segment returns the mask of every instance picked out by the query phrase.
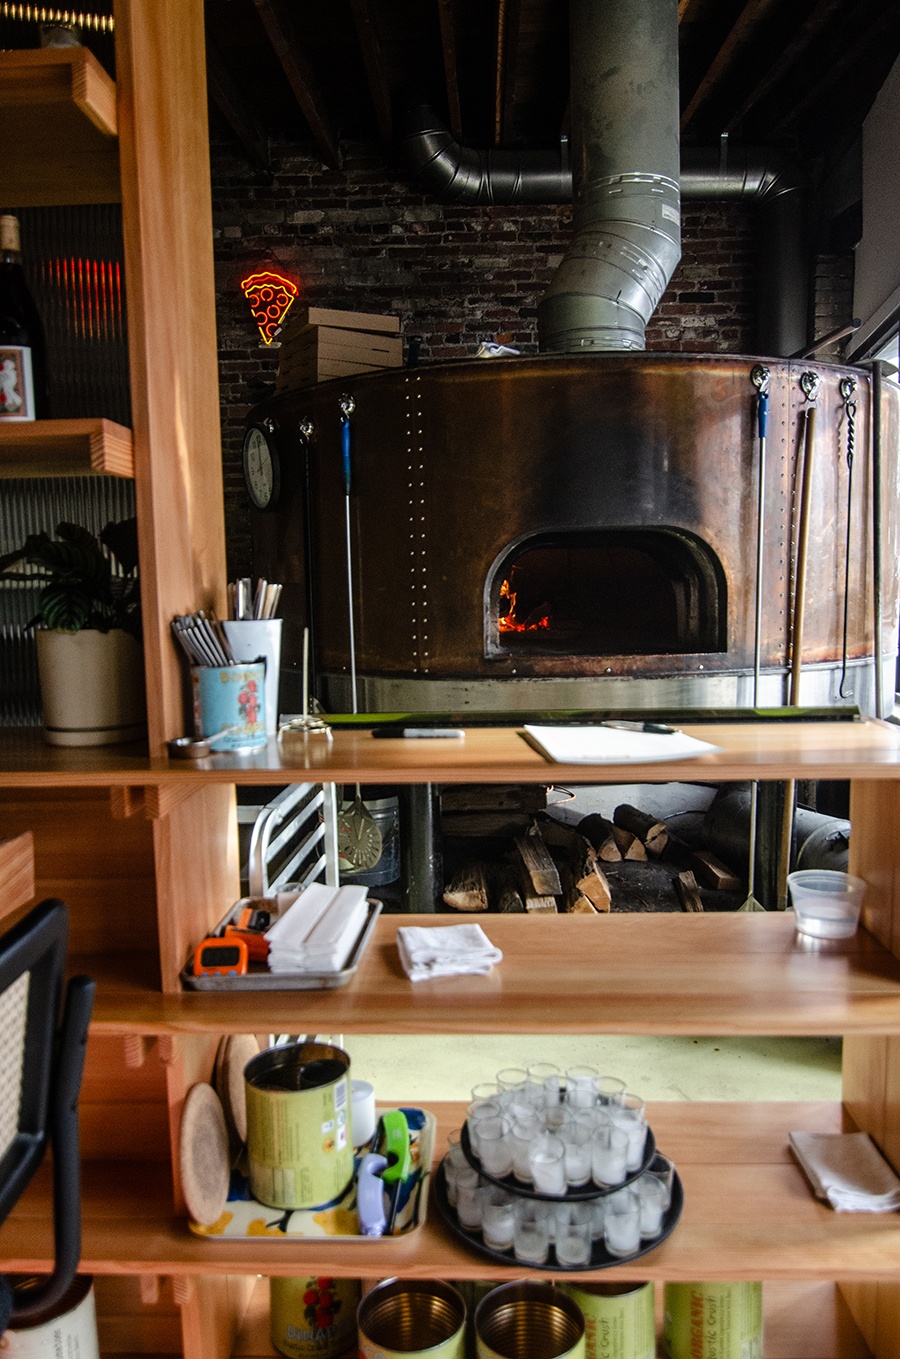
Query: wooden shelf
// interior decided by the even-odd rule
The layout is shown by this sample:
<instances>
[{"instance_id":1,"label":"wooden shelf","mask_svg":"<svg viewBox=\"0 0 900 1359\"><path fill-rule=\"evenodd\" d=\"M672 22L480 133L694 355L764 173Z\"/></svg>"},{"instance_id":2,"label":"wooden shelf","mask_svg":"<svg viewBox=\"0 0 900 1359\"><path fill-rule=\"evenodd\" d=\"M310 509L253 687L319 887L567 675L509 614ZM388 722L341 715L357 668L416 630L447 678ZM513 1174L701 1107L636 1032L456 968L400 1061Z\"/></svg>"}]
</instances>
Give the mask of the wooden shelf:
<instances>
[{"instance_id":1,"label":"wooden shelf","mask_svg":"<svg viewBox=\"0 0 900 1359\"><path fill-rule=\"evenodd\" d=\"M9 154L4 170L4 202L15 207L116 202L120 197L115 83L86 47L55 49L35 49L0 52L0 103Z\"/></svg>"},{"instance_id":2,"label":"wooden shelf","mask_svg":"<svg viewBox=\"0 0 900 1359\"><path fill-rule=\"evenodd\" d=\"M104 418L91 418L26 422L0 422L0 478L33 478L90 475L112 475L124 478L134 478L132 430Z\"/></svg>"},{"instance_id":3,"label":"wooden shelf","mask_svg":"<svg viewBox=\"0 0 900 1359\"><path fill-rule=\"evenodd\" d=\"M900 726L870 718L852 722L820 722L752 725L736 723L685 726L684 731L720 746L720 752L695 759L649 764L589 765L551 764L524 742L516 726L467 729L463 741L374 739L370 730L334 730L331 740L318 736L289 736L242 756L216 755L196 761L149 758L142 746L63 750L45 745L40 729L10 728L0 730L0 786L17 787L161 784L204 786L210 784L268 785L306 780L343 783L411 784L424 783L618 783L683 781L782 780L790 778L892 780L900 777Z\"/></svg>"},{"instance_id":4,"label":"wooden shelf","mask_svg":"<svg viewBox=\"0 0 900 1359\"><path fill-rule=\"evenodd\" d=\"M889 1033L900 1014L900 962L862 928L852 940L806 943L796 934L790 913L624 914L597 916L489 916L483 928L505 957L489 976L442 978L412 985L400 967L395 940L399 926L454 923L448 915L382 915L355 977L345 987L330 991L184 992L166 995L154 990L155 967L139 957L74 957L70 966L98 979L93 1027L98 1033L295 1032L390 1034L571 1033L723 1035L727 1034L820 1035Z\"/></svg>"},{"instance_id":5,"label":"wooden shelf","mask_svg":"<svg viewBox=\"0 0 900 1359\"><path fill-rule=\"evenodd\" d=\"M684 1211L672 1235L653 1251L632 1263L578 1277L610 1280L762 1279L768 1281L889 1280L900 1270L900 1228L893 1214L841 1214L816 1201L786 1145L789 1130L841 1131L842 1111L837 1103L661 1103L650 1105L648 1113L659 1148L675 1160L684 1187ZM341 1277L374 1278L400 1273L405 1277L502 1280L522 1277L519 1264L499 1265L474 1253L445 1226L432 1201L424 1227L402 1242L349 1242L333 1236L295 1244L260 1236L246 1242L199 1237L171 1209L171 1188L163 1163L88 1163L83 1168L82 1270L90 1273L295 1274L302 1269ZM15 1272L46 1268L51 1247L48 1176L42 1171L0 1231L0 1251L5 1267ZM437 1147L444 1148L446 1135L465 1116L462 1104L430 1105L438 1117Z\"/></svg>"}]
</instances>

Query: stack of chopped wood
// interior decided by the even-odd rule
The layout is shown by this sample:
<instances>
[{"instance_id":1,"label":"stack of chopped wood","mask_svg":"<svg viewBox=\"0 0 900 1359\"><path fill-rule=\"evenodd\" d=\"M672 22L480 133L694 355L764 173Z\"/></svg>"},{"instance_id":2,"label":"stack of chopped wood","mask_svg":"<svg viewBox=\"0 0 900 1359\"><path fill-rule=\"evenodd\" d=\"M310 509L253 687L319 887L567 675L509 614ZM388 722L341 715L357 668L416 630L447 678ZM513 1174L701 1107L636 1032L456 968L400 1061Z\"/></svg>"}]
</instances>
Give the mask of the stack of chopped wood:
<instances>
[{"instance_id":1,"label":"stack of chopped wood","mask_svg":"<svg viewBox=\"0 0 900 1359\"><path fill-rule=\"evenodd\" d=\"M738 903L730 899L742 889L738 877L709 851L686 844L665 822L625 802L615 809L612 821L593 813L572 826L541 811L529 813L526 826L521 825L522 809L517 809L513 825L507 825L512 812L496 812L491 825L496 827L502 817L511 841L499 858L466 855L444 890L444 903L458 911L607 913L611 908L628 909L703 911L702 890L719 894L715 908L731 909ZM646 894L655 900L634 905L635 885L647 877L651 883ZM474 827L475 812L468 813Z\"/></svg>"}]
</instances>

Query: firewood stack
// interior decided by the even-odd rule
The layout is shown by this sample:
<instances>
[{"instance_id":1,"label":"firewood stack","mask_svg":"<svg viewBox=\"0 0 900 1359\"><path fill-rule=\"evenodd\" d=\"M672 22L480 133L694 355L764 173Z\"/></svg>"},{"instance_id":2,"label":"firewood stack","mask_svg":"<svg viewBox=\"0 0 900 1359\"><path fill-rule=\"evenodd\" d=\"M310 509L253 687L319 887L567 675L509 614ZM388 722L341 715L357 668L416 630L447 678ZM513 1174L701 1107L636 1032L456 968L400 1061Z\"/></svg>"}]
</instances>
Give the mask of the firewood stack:
<instances>
[{"instance_id":1,"label":"firewood stack","mask_svg":"<svg viewBox=\"0 0 900 1359\"><path fill-rule=\"evenodd\" d=\"M736 875L707 850L687 843L665 822L629 804L617 806L611 822L598 814L587 815L574 825L555 818L545 809L528 803L535 790L513 788L444 789L443 830L454 838L456 866L443 893L444 904L459 912L538 913L570 912L593 915L614 911L691 911L736 909L742 899L742 886Z\"/></svg>"}]
</instances>

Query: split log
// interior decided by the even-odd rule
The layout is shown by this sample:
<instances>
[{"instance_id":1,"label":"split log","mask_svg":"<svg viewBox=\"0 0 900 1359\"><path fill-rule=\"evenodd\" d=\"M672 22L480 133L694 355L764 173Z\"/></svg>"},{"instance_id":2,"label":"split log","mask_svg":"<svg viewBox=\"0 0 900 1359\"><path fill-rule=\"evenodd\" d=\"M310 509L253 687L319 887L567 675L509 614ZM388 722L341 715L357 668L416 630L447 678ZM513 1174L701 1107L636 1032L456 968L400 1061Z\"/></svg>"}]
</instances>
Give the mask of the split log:
<instances>
[{"instance_id":1,"label":"split log","mask_svg":"<svg viewBox=\"0 0 900 1359\"><path fill-rule=\"evenodd\" d=\"M628 804L621 804L614 810L614 824L634 834L641 840L649 855L659 857L665 848L668 838L668 830L665 824L652 816Z\"/></svg>"},{"instance_id":2,"label":"split log","mask_svg":"<svg viewBox=\"0 0 900 1359\"><path fill-rule=\"evenodd\" d=\"M486 870L483 862L474 860L463 864L444 890L443 899L447 905L458 911L480 912L488 910L488 895Z\"/></svg>"},{"instance_id":3,"label":"split log","mask_svg":"<svg viewBox=\"0 0 900 1359\"><path fill-rule=\"evenodd\" d=\"M741 891L741 882L736 874L708 850L697 850L691 854L691 866L698 881L704 886L713 890L726 891Z\"/></svg>"},{"instance_id":4,"label":"split log","mask_svg":"<svg viewBox=\"0 0 900 1359\"><path fill-rule=\"evenodd\" d=\"M622 854L616 841L614 825L601 815L596 813L584 817L578 824L578 831L590 841L600 859L605 862L617 862L622 860Z\"/></svg>"},{"instance_id":5,"label":"split log","mask_svg":"<svg viewBox=\"0 0 900 1359\"><path fill-rule=\"evenodd\" d=\"M495 909L499 913L525 913L525 904L517 885L516 875L511 868L500 865L492 872L491 889L491 896Z\"/></svg>"},{"instance_id":6,"label":"split log","mask_svg":"<svg viewBox=\"0 0 900 1359\"><path fill-rule=\"evenodd\" d=\"M510 839L527 834L532 821L532 813L499 810L494 812L481 810L449 812L442 808L441 831L445 837L463 839L486 838Z\"/></svg>"},{"instance_id":7,"label":"split log","mask_svg":"<svg viewBox=\"0 0 900 1359\"><path fill-rule=\"evenodd\" d=\"M555 896L560 894L562 889L557 868L537 827L533 825L525 836L515 838L514 843L515 851L524 877L530 882L534 895L543 896Z\"/></svg>"},{"instance_id":8,"label":"split log","mask_svg":"<svg viewBox=\"0 0 900 1359\"><path fill-rule=\"evenodd\" d=\"M574 913L595 914L596 910L587 896L581 891L576 883L573 871L568 864L561 864L559 869L562 888L561 906L566 913Z\"/></svg>"},{"instance_id":9,"label":"split log","mask_svg":"<svg viewBox=\"0 0 900 1359\"><path fill-rule=\"evenodd\" d=\"M672 879L673 886L684 910L690 912L703 912L703 906L698 885L693 873L689 870L685 870Z\"/></svg>"},{"instance_id":10,"label":"split log","mask_svg":"<svg viewBox=\"0 0 900 1359\"><path fill-rule=\"evenodd\" d=\"M620 853L622 860L646 862L648 858L647 852L641 840L633 833L613 824L613 836Z\"/></svg>"},{"instance_id":11,"label":"split log","mask_svg":"<svg viewBox=\"0 0 900 1359\"><path fill-rule=\"evenodd\" d=\"M524 899L525 911L528 913L558 913L558 908L556 896L533 895L525 894Z\"/></svg>"},{"instance_id":12,"label":"split log","mask_svg":"<svg viewBox=\"0 0 900 1359\"><path fill-rule=\"evenodd\" d=\"M595 910L605 912L610 909L611 895L609 884L598 863L597 852L590 840L580 833L581 822L577 827L568 826L549 817L544 817L539 821L540 833L557 863L565 894L564 870L571 875L576 891L587 898Z\"/></svg>"}]
</instances>

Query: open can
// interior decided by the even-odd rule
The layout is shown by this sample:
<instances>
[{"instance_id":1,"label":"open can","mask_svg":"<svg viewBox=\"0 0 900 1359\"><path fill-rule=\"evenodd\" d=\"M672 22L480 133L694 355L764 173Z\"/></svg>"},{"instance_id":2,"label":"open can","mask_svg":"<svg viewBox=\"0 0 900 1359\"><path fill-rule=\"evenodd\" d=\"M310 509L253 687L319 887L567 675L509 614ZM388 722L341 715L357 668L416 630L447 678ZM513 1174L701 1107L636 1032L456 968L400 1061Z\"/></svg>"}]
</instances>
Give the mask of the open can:
<instances>
[{"instance_id":1,"label":"open can","mask_svg":"<svg viewBox=\"0 0 900 1359\"><path fill-rule=\"evenodd\" d=\"M454 1287L442 1281L388 1279L373 1287L361 1301L358 1311L358 1334L360 1359L465 1359L465 1335L466 1309L462 1296Z\"/></svg>"},{"instance_id":2,"label":"open can","mask_svg":"<svg viewBox=\"0 0 900 1359\"><path fill-rule=\"evenodd\" d=\"M579 1307L562 1289L551 1283L523 1281L498 1286L482 1299L475 1312L476 1359L517 1359L524 1354L530 1359L586 1359L584 1318Z\"/></svg>"},{"instance_id":3,"label":"open can","mask_svg":"<svg viewBox=\"0 0 900 1359\"><path fill-rule=\"evenodd\" d=\"M250 1060L244 1070L247 1112L247 1151L251 1192L262 1203L277 1208L304 1209L325 1207L341 1197L353 1178L353 1152L350 1119L350 1058L343 1050L327 1044L297 1043L271 1047Z\"/></svg>"}]
</instances>

